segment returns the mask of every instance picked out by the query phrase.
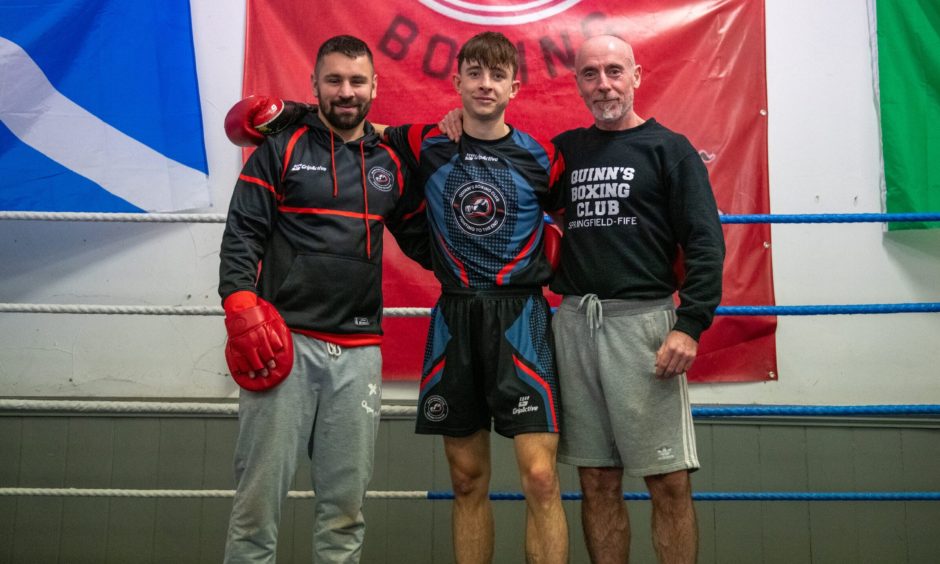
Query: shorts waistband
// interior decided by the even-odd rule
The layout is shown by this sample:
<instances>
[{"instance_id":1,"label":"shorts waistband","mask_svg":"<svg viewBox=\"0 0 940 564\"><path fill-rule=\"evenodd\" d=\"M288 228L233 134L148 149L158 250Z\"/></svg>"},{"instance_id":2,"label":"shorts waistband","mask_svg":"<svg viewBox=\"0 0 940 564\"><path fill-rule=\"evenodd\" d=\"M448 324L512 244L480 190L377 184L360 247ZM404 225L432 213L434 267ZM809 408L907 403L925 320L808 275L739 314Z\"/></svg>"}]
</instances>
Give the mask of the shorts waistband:
<instances>
[{"instance_id":1,"label":"shorts waistband","mask_svg":"<svg viewBox=\"0 0 940 564\"><path fill-rule=\"evenodd\" d=\"M465 298L480 297L496 298L525 297L542 294L542 287L534 287L523 286L521 287L506 287L484 288L442 288L442 295L448 297L461 297Z\"/></svg>"},{"instance_id":2,"label":"shorts waistband","mask_svg":"<svg viewBox=\"0 0 940 564\"><path fill-rule=\"evenodd\" d=\"M657 311L672 310L675 306L672 296L662 298L643 300L598 299L592 294L585 295L591 296L600 303L603 315L610 316L639 314ZM587 315L585 308L581 307L586 296L565 295L560 305L559 309Z\"/></svg>"}]
</instances>

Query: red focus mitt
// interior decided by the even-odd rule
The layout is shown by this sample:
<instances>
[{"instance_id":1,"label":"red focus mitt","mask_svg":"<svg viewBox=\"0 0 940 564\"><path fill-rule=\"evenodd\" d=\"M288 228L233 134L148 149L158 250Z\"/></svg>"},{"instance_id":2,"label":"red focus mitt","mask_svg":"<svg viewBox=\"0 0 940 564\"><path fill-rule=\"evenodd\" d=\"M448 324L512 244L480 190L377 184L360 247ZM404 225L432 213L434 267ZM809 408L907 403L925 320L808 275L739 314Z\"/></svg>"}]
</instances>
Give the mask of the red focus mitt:
<instances>
[{"instance_id":1,"label":"red focus mitt","mask_svg":"<svg viewBox=\"0 0 940 564\"><path fill-rule=\"evenodd\" d=\"M544 253L553 271L557 270L560 263L562 237L563 235L561 229L554 223L546 220L544 224L543 237L544 237L543 248Z\"/></svg>"},{"instance_id":2,"label":"red focus mitt","mask_svg":"<svg viewBox=\"0 0 940 564\"><path fill-rule=\"evenodd\" d=\"M250 96L234 104L225 117L224 126L226 134L231 142L239 146L247 146L260 145L266 136L280 131L299 120L301 116L308 112L311 107L305 104L264 96Z\"/></svg>"},{"instance_id":3,"label":"red focus mitt","mask_svg":"<svg viewBox=\"0 0 940 564\"><path fill-rule=\"evenodd\" d=\"M289 375L294 361L292 337L282 317L273 305L248 291L238 291L227 297L223 305L226 314L225 323L228 335L225 356L231 375L239 386L251 391L263 391L277 386Z\"/></svg>"}]
</instances>

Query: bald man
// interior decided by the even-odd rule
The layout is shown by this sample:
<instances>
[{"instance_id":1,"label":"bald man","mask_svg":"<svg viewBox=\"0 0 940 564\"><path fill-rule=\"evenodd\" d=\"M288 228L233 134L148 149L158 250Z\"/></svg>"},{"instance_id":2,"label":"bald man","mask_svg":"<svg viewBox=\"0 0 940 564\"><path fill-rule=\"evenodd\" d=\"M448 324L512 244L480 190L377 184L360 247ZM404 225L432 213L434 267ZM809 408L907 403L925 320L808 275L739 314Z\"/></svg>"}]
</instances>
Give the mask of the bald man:
<instances>
[{"instance_id":1,"label":"bald man","mask_svg":"<svg viewBox=\"0 0 940 564\"><path fill-rule=\"evenodd\" d=\"M626 563L629 554L630 532L627 509L622 498L622 474L643 477L651 496L653 544L660 563L694 562L697 554L697 531L689 474L699 468L685 373L696 357L698 337L709 327L721 296L724 243L715 200L702 159L685 137L635 113L633 102L643 74L630 45L617 37L605 35L586 39L576 57L577 90L594 118L594 126L564 132L553 140L557 150L552 191L565 230L560 265L550 288L564 297L553 322L563 414L559 461L578 466L583 497L582 518L585 540L593 563ZM673 264L681 264L685 274L678 278ZM672 296L679 292L678 308Z\"/></svg>"}]
</instances>

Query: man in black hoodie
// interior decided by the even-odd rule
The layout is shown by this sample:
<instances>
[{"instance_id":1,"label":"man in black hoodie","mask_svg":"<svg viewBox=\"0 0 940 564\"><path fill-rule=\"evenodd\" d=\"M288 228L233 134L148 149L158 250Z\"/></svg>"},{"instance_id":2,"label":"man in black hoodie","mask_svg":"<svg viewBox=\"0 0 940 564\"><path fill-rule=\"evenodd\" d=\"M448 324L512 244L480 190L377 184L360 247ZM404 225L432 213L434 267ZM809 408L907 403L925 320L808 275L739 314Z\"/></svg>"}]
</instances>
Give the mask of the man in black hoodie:
<instances>
[{"instance_id":1,"label":"man in black hoodie","mask_svg":"<svg viewBox=\"0 0 940 564\"><path fill-rule=\"evenodd\" d=\"M340 35L324 42L317 55L312 83L321 108L265 140L247 161L234 190L222 242L219 291L223 301L229 338L225 353L234 379L243 387L239 400L239 433L235 457L236 490L225 553L225 562L274 562L281 505L290 487L298 458L305 452L313 460L313 484L317 498L314 528L314 559L318 562L359 562L365 527L361 509L372 470L374 443L379 423L381 402L381 264L384 224L389 226L405 253L429 268L428 237L420 196L406 189L407 173L392 150L381 142L366 117L377 90L371 50L360 39ZM260 114L280 109L260 107Z\"/></svg>"}]
</instances>

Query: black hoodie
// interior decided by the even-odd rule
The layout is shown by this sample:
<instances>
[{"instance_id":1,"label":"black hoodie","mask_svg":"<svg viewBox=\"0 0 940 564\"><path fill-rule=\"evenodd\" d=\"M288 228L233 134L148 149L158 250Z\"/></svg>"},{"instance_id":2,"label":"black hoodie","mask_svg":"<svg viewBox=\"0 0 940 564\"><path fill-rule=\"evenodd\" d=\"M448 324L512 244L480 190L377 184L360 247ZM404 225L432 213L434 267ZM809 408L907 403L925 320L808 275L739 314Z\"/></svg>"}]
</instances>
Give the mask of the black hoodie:
<instances>
[{"instance_id":1,"label":"black hoodie","mask_svg":"<svg viewBox=\"0 0 940 564\"><path fill-rule=\"evenodd\" d=\"M364 137L348 143L325 126L313 112L297 124L267 138L245 164L234 190L222 241L219 292L223 300L235 291L248 290L256 293L276 307L292 330L349 346L379 343L381 332L382 298L381 262L384 225L388 225L403 251L426 268L430 267L429 242L421 194L407 187L407 173L391 148L383 144L368 121Z\"/></svg>"}]
</instances>

